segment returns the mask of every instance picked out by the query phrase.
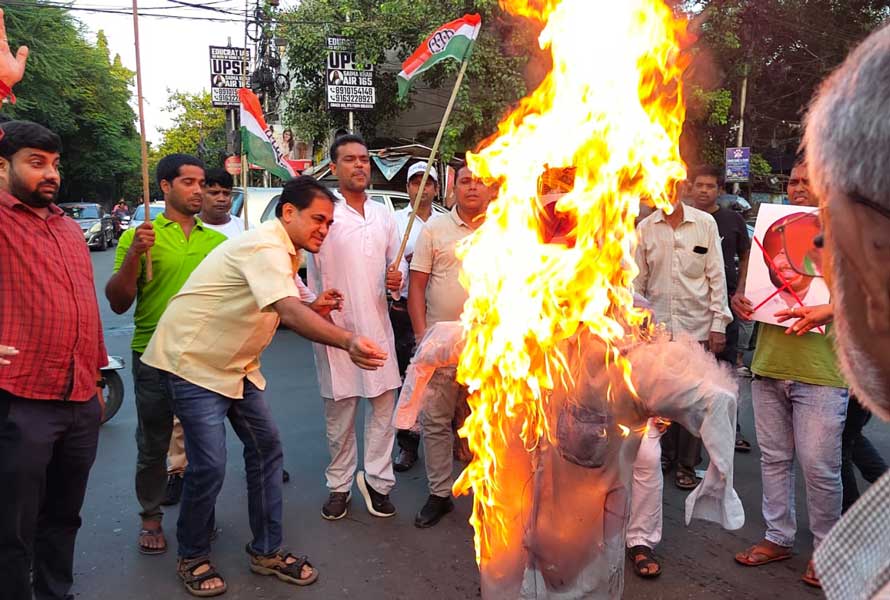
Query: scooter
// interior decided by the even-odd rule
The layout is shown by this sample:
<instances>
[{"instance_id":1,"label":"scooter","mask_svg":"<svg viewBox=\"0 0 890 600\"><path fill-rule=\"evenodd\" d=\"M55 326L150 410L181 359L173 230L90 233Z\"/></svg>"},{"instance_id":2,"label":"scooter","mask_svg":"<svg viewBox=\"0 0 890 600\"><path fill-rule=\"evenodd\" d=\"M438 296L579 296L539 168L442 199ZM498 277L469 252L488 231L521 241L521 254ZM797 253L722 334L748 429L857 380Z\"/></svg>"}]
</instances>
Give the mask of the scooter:
<instances>
[{"instance_id":1,"label":"scooter","mask_svg":"<svg viewBox=\"0 0 890 600\"><path fill-rule=\"evenodd\" d=\"M108 422L121 409L124 393L124 387L122 379L116 371L125 368L125 362L121 357L108 355L108 365L100 370L103 378L104 384L103 390L105 403L105 409L102 424Z\"/></svg>"}]
</instances>

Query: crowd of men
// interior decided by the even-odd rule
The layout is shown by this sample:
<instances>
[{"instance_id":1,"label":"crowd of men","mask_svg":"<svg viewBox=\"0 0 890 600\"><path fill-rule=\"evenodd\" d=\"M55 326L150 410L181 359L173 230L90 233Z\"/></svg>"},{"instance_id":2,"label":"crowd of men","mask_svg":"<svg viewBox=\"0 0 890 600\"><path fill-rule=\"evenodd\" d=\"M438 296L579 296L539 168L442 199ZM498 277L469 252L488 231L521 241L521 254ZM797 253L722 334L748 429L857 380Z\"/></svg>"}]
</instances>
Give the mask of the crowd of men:
<instances>
[{"instance_id":1,"label":"crowd of men","mask_svg":"<svg viewBox=\"0 0 890 600\"><path fill-rule=\"evenodd\" d=\"M412 220L411 208L395 213L368 198L371 158L361 136L337 137L329 151L336 192L305 176L285 183L273 218L248 231L231 211L232 178L189 155L170 154L159 162L156 176L166 204L162 215L122 234L105 295L113 311L123 314L135 303L132 367L137 411L135 493L140 508L137 549L148 556L168 551L162 505L179 502L177 572L186 591L199 597L223 594L228 584L211 559L210 544L216 534L214 509L226 468L225 419L244 445L251 540L246 547L249 570L297 585L311 585L320 575L308 559L285 550L282 535L283 448L269 409L259 359L281 325L312 341L331 459L324 473L329 494L320 515L333 522L347 515L354 486L371 516L386 518L397 512L390 498L398 470L412 469L422 445L430 496L414 517L417 528L432 527L452 510L453 457L462 455L454 434L467 398L452 367L434 373L416 426L398 433L391 424L397 395L412 350L434 323L458 320L467 294L460 284L456 245L482 225L496 190L463 166L456 172L454 208L433 215L439 182L437 171L420 161L408 168L408 192L421 198ZM865 495L889 493L884 462L861 432L871 409L884 419L890 415L890 304L887 299L890 200L886 166L890 132L885 108L866 101L874 94L886 98L890 27L872 34L823 89L808 121L806 153L791 170L787 193L791 204L816 207L822 200L827 262L836 304L783 307L776 314L787 326L759 323L750 371L755 430L761 458L763 539L734 556L744 566L759 566L790 558L796 532L794 460L801 464L814 547L828 547L801 575L805 583L819 587L822 574L831 590L867 589L836 566L848 548L871 541L888 547L885 528L848 540L870 522L858 503L853 464L876 486ZM68 598L73 582L74 545L103 410L100 369L107 362L91 262L81 231L54 203L60 187L61 139L34 122L12 121L0 124L0 408L0 582L0 597L18 600ZM723 185L720 168L700 167L690 171L687 200L678 192L671 211L657 210L639 221L635 291L650 302L654 318L672 337L693 340L735 369L740 326L753 316L745 285L751 243L741 215L716 203ZM684 491L697 486L702 443L677 424L651 419L634 465L627 549L633 570L644 578L662 573L653 550L661 540L664 473ZM0 96L21 79L27 52L11 55L0 14ZM361 400L367 400L361 469L354 421ZM863 164L848 165L849 155L863 139L873 144ZM307 285L298 275L302 251L308 253ZM878 591L889 582L882 570L868 581ZM848 106L846 88L856 87L861 102ZM752 447L738 432L735 449L743 453ZM404 258L398 249L413 219ZM852 387L863 402L849 401Z\"/></svg>"}]
</instances>

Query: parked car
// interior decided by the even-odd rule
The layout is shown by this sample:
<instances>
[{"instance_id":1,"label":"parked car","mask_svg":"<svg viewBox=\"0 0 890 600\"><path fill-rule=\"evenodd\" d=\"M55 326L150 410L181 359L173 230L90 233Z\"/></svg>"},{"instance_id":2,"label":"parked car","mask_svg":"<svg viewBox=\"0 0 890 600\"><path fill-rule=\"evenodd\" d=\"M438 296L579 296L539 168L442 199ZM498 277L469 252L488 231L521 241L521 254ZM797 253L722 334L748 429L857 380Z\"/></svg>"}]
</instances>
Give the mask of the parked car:
<instances>
[{"instance_id":1,"label":"parked car","mask_svg":"<svg viewBox=\"0 0 890 600\"><path fill-rule=\"evenodd\" d=\"M145 208L144 204L139 204L133 214L129 224L129 228L135 228L141 225L145 220ZM149 221L152 221L165 210L165 202L154 202L150 204Z\"/></svg>"},{"instance_id":2,"label":"parked car","mask_svg":"<svg viewBox=\"0 0 890 600\"><path fill-rule=\"evenodd\" d=\"M114 226L112 218L99 204L91 203L62 203L58 206L70 217L76 221L81 228L86 242L90 248L97 248L104 251L114 242Z\"/></svg>"}]
</instances>

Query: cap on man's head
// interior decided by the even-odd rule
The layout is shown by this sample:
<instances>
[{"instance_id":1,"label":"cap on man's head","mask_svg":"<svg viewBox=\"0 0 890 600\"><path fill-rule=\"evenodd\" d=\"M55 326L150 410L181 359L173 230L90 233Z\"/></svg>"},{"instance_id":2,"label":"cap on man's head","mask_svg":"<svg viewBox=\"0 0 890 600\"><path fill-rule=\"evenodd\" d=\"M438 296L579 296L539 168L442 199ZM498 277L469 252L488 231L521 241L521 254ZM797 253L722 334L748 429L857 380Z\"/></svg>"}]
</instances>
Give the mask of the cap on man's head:
<instances>
[{"instance_id":1,"label":"cap on man's head","mask_svg":"<svg viewBox=\"0 0 890 600\"><path fill-rule=\"evenodd\" d=\"M408 168L407 180L409 181L416 175L422 175L427 167L427 162L421 161L413 164ZM438 176L435 167L430 167L429 177L438 184Z\"/></svg>"}]
</instances>

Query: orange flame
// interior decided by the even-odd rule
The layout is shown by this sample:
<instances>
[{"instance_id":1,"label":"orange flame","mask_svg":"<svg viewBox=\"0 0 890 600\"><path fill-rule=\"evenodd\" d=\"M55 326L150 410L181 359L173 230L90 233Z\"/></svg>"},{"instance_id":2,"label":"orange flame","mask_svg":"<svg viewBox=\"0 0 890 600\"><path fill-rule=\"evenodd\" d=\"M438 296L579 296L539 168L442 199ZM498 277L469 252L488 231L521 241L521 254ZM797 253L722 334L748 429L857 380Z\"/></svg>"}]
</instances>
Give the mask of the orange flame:
<instances>
[{"instance_id":1,"label":"orange flame","mask_svg":"<svg viewBox=\"0 0 890 600\"><path fill-rule=\"evenodd\" d=\"M632 392L629 366L612 344L643 324L643 313L633 307L635 222L642 200L668 209L677 182L686 178L678 142L685 116L681 80L686 63L679 50L687 28L661 0L500 0L505 11L544 22L539 45L552 54L553 68L539 87L499 126L499 132L480 153L468 155L469 164L477 175L501 183L497 200L490 205L485 223L457 249L463 261L462 282L470 294L462 316L467 341L458 366L458 379L469 387L471 413L459 434L467 439L474 458L454 485L455 494L474 492L473 524L478 563L521 541L521 531L506 508L525 483L511 478L510 463L535 448L541 438L552 439L548 419L549 393L557 385L572 385L560 344L584 328L607 344L609 363L623 370L625 383ZM628 427L620 426L623 437L629 435Z\"/></svg>"}]
</instances>

